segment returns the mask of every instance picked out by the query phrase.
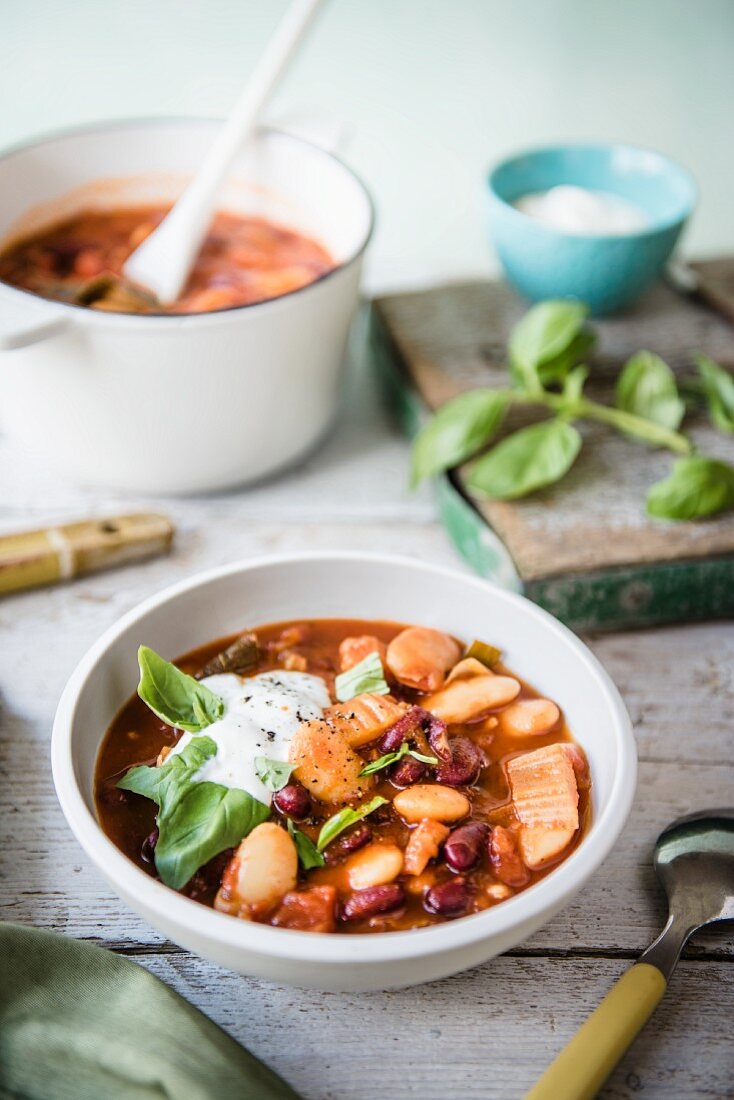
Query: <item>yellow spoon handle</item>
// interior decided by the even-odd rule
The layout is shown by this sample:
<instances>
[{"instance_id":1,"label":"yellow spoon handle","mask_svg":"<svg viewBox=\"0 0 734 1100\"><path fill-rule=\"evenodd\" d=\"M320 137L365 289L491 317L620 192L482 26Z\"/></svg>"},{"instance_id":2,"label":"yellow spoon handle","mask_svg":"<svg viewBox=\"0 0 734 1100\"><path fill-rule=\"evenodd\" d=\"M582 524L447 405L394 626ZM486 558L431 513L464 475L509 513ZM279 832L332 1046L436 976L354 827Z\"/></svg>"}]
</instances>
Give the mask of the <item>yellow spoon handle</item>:
<instances>
[{"instance_id":1,"label":"yellow spoon handle","mask_svg":"<svg viewBox=\"0 0 734 1100\"><path fill-rule=\"evenodd\" d=\"M551 1065L540 1080L527 1094L525 1100L592 1100L612 1070L649 1018L665 992L666 980L657 967L647 963L637 963L623 975L593 1013Z\"/></svg>"}]
</instances>

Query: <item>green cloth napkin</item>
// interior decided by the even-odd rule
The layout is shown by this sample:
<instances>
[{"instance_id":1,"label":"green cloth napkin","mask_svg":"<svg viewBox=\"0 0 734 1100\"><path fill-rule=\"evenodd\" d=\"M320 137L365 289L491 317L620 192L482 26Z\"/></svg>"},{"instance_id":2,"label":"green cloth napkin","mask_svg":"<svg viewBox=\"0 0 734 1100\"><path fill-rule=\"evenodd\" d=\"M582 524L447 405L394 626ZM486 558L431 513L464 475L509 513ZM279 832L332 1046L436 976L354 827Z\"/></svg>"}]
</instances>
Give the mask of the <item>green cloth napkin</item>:
<instances>
[{"instance_id":1,"label":"green cloth napkin","mask_svg":"<svg viewBox=\"0 0 734 1100\"><path fill-rule=\"evenodd\" d=\"M298 1100L298 1095L283 1081L200 1012L141 967L106 950L49 932L0 923L0 1096L5 1100L156 1100Z\"/></svg>"}]
</instances>

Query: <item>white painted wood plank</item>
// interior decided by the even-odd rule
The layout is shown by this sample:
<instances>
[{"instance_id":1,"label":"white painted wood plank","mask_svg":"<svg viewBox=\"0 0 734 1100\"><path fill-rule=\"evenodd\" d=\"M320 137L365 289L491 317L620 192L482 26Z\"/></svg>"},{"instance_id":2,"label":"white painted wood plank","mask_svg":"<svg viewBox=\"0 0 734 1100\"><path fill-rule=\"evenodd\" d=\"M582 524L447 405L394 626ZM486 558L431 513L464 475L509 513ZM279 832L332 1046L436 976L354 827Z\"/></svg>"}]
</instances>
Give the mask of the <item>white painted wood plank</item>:
<instances>
[{"instance_id":1,"label":"white painted wood plank","mask_svg":"<svg viewBox=\"0 0 734 1100\"><path fill-rule=\"evenodd\" d=\"M622 961L502 957L463 975L408 990L354 995L303 992L235 976L183 954L135 958L175 988L282 1075L308 1100L410 1100L519 1100L625 969ZM600 1095L607 1100L630 1100L640 1094L647 1100L720 1100L733 1094L734 1054L723 1032L734 1015L733 965L683 961L675 975L670 993Z\"/></svg>"}]
</instances>

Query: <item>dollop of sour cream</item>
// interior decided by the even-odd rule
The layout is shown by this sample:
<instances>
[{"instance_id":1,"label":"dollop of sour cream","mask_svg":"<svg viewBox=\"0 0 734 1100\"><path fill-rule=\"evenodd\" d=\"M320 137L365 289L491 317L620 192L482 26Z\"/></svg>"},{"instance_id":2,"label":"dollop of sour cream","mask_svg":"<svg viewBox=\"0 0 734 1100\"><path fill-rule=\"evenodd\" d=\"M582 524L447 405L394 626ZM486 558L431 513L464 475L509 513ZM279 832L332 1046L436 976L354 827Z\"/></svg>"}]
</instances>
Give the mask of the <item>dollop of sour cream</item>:
<instances>
[{"instance_id":1,"label":"dollop of sour cream","mask_svg":"<svg viewBox=\"0 0 734 1100\"><path fill-rule=\"evenodd\" d=\"M221 674L203 678L202 682L224 701L223 716L200 732L216 742L217 752L205 762L194 777L195 781L208 781L244 790L263 803L270 804L272 795L258 777L255 768L255 757L261 756L280 761L287 761L290 741L301 722L322 717L324 709L332 704L324 679L303 672L269 671L250 678L243 678L234 674ZM184 733L168 757L180 753L192 739L200 734Z\"/></svg>"},{"instance_id":2,"label":"dollop of sour cream","mask_svg":"<svg viewBox=\"0 0 734 1100\"><path fill-rule=\"evenodd\" d=\"M545 191L526 194L513 203L516 209L536 219L544 225L575 235L622 235L644 229L649 223L645 213L638 207L617 195L570 185L560 185Z\"/></svg>"}]
</instances>

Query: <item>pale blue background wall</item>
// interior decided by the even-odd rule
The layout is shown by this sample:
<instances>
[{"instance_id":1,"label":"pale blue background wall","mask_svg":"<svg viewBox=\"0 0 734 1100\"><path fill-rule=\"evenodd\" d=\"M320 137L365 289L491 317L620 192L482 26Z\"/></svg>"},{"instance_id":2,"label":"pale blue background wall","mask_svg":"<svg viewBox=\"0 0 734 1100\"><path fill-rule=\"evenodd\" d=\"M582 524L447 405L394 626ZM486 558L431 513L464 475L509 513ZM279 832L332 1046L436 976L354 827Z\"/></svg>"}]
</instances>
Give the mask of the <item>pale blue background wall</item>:
<instances>
[{"instance_id":1,"label":"pale blue background wall","mask_svg":"<svg viewBox=\"0 0 734 1100\"><path fill-rule=\"evenodd\" d=\"M684 162L699 179L703 198L685 246L688 253L734 249L734 1L726 0L335 0L331 1L274 105L278 112L313 108L341 115L355 131L346 156L371 185L379 206L379 231L370 257L369 284L383 287L488 271L493 262L484 234L481 176L489 163L519 146L563 139L619 139L652 145ZM112 117L194 113L218 115L226 111L286 1L279 0L0 0L0 146L70 124Z\"/></svg>"}]
</instances>

